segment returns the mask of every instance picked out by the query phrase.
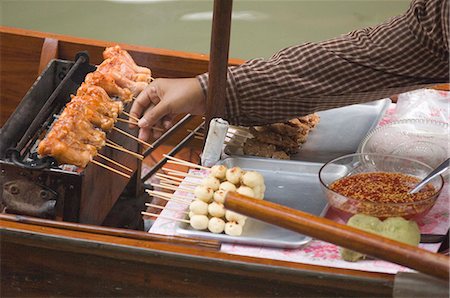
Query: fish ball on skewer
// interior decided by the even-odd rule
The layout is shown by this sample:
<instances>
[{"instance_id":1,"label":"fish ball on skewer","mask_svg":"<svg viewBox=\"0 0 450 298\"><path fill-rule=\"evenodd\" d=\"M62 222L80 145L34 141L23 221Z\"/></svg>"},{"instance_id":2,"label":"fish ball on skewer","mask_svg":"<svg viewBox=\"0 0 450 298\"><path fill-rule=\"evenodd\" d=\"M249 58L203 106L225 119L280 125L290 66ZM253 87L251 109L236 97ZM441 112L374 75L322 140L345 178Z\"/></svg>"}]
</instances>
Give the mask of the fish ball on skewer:
<instances>
[{"instance_id":1,"label":"fish ball on skewer","mask_svg":"<svg viewBox=\"0 0 450 298\"><path fill-rule=\"evenodd\" d=\"M236 189L237 193L254 198L255 196L254 191L249 187L245 186L240 186L237 190Z\"/></svg>"},{"instance_id":2,"label":"fish ball on skewer","mask_svg":"<svg viewBox=\"0 0 450 298\"><path fill-rule=\"evenodd\" d=\"M264 184L264 180L263 176L259 173L255 171L249 171L244 174L243 173L242 180L243 184L252 188L253 188L257 186L262 185Z\"/></svg>"},{"instance_id":3,"label":"fish ball on skewer","mask_svg":"<svg viewBox=\"0 0 450 298\"><path fill-rule=\"evenodd\" d=\"M266 189L264 184L262 185L258 185L252 188L255 195L255 198L260 199L264 199L264 197L265 189Z\"/></svg>"},{"instance_id":4,"label":"fish ball on skewer","mask_svg":"<svg viewBox=\"0 0 450 298\"><path fill-rule=\"evenodd\" d=\"M224 181L226 182L222 182L219 187L219 190L230 191L236 191L236 186L232 183L228 181Z\"/></svg>"},{"instance_id":5,"label":"fish ball on skewer","mask_svg":"<svg viewBox=\"0 0 450 298\"><path fill-rule=\"evenodd\" d=\"M226 167L223 165L214 165L216 166L211 167L211 173L210 175L214 177L222 180L225 179L226 175L227 167Z\"/></svg>"},{"instance_id":6,"label":"fish ball on skewer","mask_svg":"<svg viewBox=\"0 0 450 298\"><path fill-rule=\"evenodd\" d=\"M212 217L209 221L208 225L208 229L210 232L218 234L223 232L225 227L225 222L223 219L216 217Z\"/></svg>"},{"instance_id":7,"label":"fish ball on skewer","mask_svg":"<svg viewBox=\"0 0 450 298\"><path fill-rule=\"evenodd\" d=\"M227 222L225 225L225 226L224 230L227 235L234 236L240 236L242 233L242 225L237 223L238 222Z\"/></svg>"},{"instance_id":8,"label":"fish ball on skewer","mask_svg":"<svg viewBox=\"0 0 450 298\"><path fill-rule=\"evenodd\" d=\"M244 224L247 218L246 216L240 214L230 210L226 210L225 215L226 220L230 222L236 222L242 225Z\"/></svg>"},{"instance_id":9,"label":"fish ball on skewer","mask_svg":"<svg viewBox=\"0 0 450 298\"><path fill-rule=\"evenodd\" d=\"M189 218L191 218L196 214L194 212L190 211L188 214Z\"/></svg>"},{"instance_id":10,"label":"fish ball on skewer","mask_svg":"<svg viewBox=\"0 0 450 298\"><path fill-rule=\"evenodd\" d=\"M240 181L242 174L242 169L238 167L234 167L229 169L226 171L226 179L230 182L234 184L238 184Z\"/></svg>"},{"instance_id":11,"label":"fish ball on skewer","mask_svg":"<svg viewBox=\"0 0 450 298\"><path fill-rule=\"evenodd\" d=\"M211 200L213 196L213 191L212 189L202 185L195 187L194 194L196 199L209 203Z\"/></svg>"},{"instance_id":12,"label":"fish ball on skewer","mask_svg":"<svg viewBox=\"0 0 450 298\"><path fill-rule=\"evenodd\" d=\"M203 230L207 229L209 221L208 217L205 215L198 215L196 214L190 218L190 224L194 229L199 230Z\"/></svg>"},{"instance_id":13,"label":"fish ball on skewer","mask_svg":"<svg viewBox=\"0 0 450 298\"><path fill-rule=\"evenodd\" d=\"M208 213L208 203L205 202L200 200L193 200L189 206L189 210L195 214L202 215L207 215Z\"/></svg>"},{"instance_id":14,"label":"fish ball on skewer","mask_svg":"<svg viewBox=\"0 0 450 298\"><path fill-rule=\"evenodd\" d=\"M209 214L214 217L219 217L219 218L224 216L226 211L223 205L216 202L213 202L208 205L208 209L207 209Z\"/></svg>"},{"instance_id":15,"label":"fish ball on skewer","mask_svg":"<svg viewBox=\"0 0 450 298\"><path fill-rule=\"evenodd\" d=\"M202 185L212 189L214 191L219 189L220 184L220 180L214 177L209 176L209 177L204 178L201 183Z\"/></svg>"},{"instance_id":16,"label":"fish ball on skewer","mask_svg":"<svg viewBox=\"0 0 450 298\"><path fill-rule=\"evenodd\" d=\"M213 197L214 201L218 203L223 204L225 199L225 194L226 196L227 191L220 189L216 191L215 190Z\"/></svg>"}]
</instances>

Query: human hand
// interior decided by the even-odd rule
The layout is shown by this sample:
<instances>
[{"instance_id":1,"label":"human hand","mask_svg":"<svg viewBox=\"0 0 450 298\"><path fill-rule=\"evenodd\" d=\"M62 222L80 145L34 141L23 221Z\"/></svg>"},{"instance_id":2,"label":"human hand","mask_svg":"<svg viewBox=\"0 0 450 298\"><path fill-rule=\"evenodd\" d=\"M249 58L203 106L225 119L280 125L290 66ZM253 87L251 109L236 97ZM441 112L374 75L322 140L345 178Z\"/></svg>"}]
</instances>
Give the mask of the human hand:
<instances>
[{"instance_id":1,"label":"human hand","mask_svg":"<svg viewBox=\"0 0 450 298\"><path fill-rule=\"evenodd\" d=\"M188 113L198 115L204 114L206 109L206 100L199 82L196 78L188 78L186 79L156 79L147 86L139 95L134 102L130 111L130 114L140 119L138 125L140 129L139 134L139 138L143 140L148 140L152 134L157 139L161 134L161 130L152 130L152 127L157 127L167 129L172 126L173 117L181 113Z\"/></svg>"}]
</instances>

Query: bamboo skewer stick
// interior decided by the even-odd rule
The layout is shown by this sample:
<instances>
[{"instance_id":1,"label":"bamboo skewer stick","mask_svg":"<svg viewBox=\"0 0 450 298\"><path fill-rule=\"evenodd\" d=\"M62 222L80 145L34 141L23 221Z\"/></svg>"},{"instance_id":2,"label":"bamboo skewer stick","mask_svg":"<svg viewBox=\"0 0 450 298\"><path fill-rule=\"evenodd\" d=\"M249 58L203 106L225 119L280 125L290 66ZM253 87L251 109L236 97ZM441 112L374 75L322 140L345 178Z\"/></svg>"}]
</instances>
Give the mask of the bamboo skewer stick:
<instances>
[{"instance_id":1,"label":"bamboo skewer stick","mask_svg":"<svg viewBox=\"0 0 450 298\"><path fill-rule=\"evenodd\" d=\"M193 168L202 169L208 170L209 168L203 166L192 164L194 163L185 163L174 160L171 160L167 161L167 163L172 164L184 166Z\"/></svg>"},{"instance_id":2,"label":"bamboo skewer stick","mask_svg":"<svg viewBox=\"0 0 450 298\"><path fill-rule=\"evenodd\" d=\"M189 181L185 181L185 180L178 178L174 178L178 180L175 180L161 176L157 174L158 175L154 175L159 178L162 183L163 181L167 183L173 184L178 186L182 184L182 183L185 184L192 186L197 186L201 185L201 183L197 183Z\"/></svg>"},{"instance_id":3,"label":"bamboo skewer stick","mask_svg":"<svg viewBox=\"0 0 450 298\"><path fill-rule=\"evenodd\" d=\"M124 148L124 147L111 144L107 142L106 142L105 146L107 146L112 148L129 154L134 156L135 157L139 158L141 160L145 159L144 158L143 156L139 154Z\"/></svg>"},{"instance_id":4,"label":"bamboo skewer stick","mask_svg":"<svg viewBox=\"0 0 450 298\"><path fill-rule=\"evenodd\" d=\"M117 118L117 121L126 123L130 124L137 125L137 122L132 121L125 119L121 118ZM151 127L151 129L157 131L162 132L166 131L164 129L157 127L153 127L155 126Z\"/></svg>"},{"instance_id":5,"label":"bamboo skewer stick","mask_svg":"<svg viewBox=\"0 0 450 298\"><path fill-rule=\"evenodd\" d=\"M189 220L181 219L173 217L165 216L158 214L146 212L142 211L141 214L149 216L154 216L154 217L166 219L171 220L187 223L189 224L190 222Z\"/></svg>"},{"instance_id":6,"label":"bamboo skewer stick","mask_svg":"<svg viewBox=\"0 0 450 298\"><path fill-rule=\"evenodd\" d=\"M169 198L173 198L185 201L186 203L191 204L189 203L193 200L191 199L183 196L172 194L174 193L169 193L161 191L151 190L146 190L147 193L154 195L163 196Z\"/></svg>"},{"instance_id":7,"label":"bamboo skewer stick","mask_svg":"<svg viewBox=\"0 0 450 298\"><path fill-rule=\"evenodd\" d=\"M99 153L96 155L118 166L130 172L132 172L134 171L130 168L129 168L122 164L110 158Z\"/></svg>"},{"instance_id":8,"label":"bamboo skewer stick","mask_svg":"<svg viewBox=\"0 0 450 298\"><path fill-rule=\"evenodd\" d=\"M109 170L113 172L129 179L132 177L128 175L115 169L101 163L95 160L91 160L91 162L97 165Z\"/></svg>"},{"instance_id":9,"label":"bamboo skewer stick","mask_svg":"<svg viewBox=\"0 0 450 298\"><path fill-rule=\"evenodd\" d=\"M168 168L167 167L163 167L162 170L166 171L169 175L170 174L178 176L191 177L198 178L202 178L202 176L201 175L197 175L190 173L180 171Z\"/></svg>"},{"instance_id":10,"label":"bamboo skewer stick","mask_svg":"<svg viewBox=\"0 0 450 298\"><path fill-rule=\"evenodd\" d=\"M163 209L170 211L176 212L180 212L186 214L190 213L189 212L180 210L177 210L165 207L166 206L154 205L156 204L145 203L145 205L149 207L153 207L158 209L165 210Z\"/></svg>"},{"instance_id":11,"label":"bamboo skewer stick","mask_svg":"<svg viewBox=\"0 0 450 298\"><path fill-rule=\"evenodd\" d=\"M201 169L210 170L208 169L210 168L199 165L177 158L164 154L163 155L164 157L173 161L177 161L177 162L182 164L183 165L192 167Z\"/></svg>"},{"instance_id":12,"label":"bamboo skewer stick","mask_svg":"<svg viewBox=\"0 0 450 298\"><path fill-rule=\"evenodd\" d=\"M178 191L176 190L185 191L190 193L194 193L194 190L185 188L182 188L174 186L163 185L154 183L151 183L151 185L155 187L159 187L171 190Z\"/></svg>"},{"instance_id":13,"label":"bamboo skewer stick","mask_svg":"<svg viewBox=\"0 0 450 298\"><path fill-rule=\"evenodd\" d=\"M150 144L130 134L116 127L113 127L113 129L123 134L124 135L129 137L135 140L140 143L145 145L151 148L153 148L154 147Z\"/></svg>"},{"instance_id":14,"label":"bamboo skewer stick","mask_svg":"<svg viewBox=\"0 0 450 298\"><path fill-rule=\"evenodd\" d=\"M121 118L117 118L117 121L126 123L130 124L137 125L137 122L132 121L125 119Z\"/></svg>"},{"instance_id":15,"label":"bamboo skewer stick","mask_svg":"<svg viewBox=\"0 0 450 298\"><path fill-rule=\"evenodd\" d=\"M127 116L133 120L135 120L137 123L139 120L140 119L124 111L122 111L123 114Z\"/></svg>"},{"instance_id":16,"label":"bamboo skewer stick","mask_svg":"<svg viewBox=\"0 0 450 298\"><path fill-rule=\"evenodd\" d=\"M191 201L187 201L184 197L184 199L180 196L174 196L176 195L170 196L163 195L161 194L153 193L147 192L154 197L155 197L168 201L172 201L176 203L188 205L190 205Z\"/></svg>"}]
</instances>

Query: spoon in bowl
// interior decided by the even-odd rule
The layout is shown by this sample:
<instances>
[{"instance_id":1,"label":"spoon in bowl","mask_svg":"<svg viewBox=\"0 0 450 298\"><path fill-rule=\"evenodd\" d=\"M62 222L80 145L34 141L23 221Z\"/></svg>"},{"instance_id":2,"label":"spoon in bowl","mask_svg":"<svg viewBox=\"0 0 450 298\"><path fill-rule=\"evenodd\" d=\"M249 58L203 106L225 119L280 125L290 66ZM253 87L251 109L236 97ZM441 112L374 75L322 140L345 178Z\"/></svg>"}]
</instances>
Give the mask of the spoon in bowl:
<instances>
[{"instance_id":1,"label":"spoon in bowl","mask_svg":"<svg viewBox=\"0 0 450 298\"><path fill-rule=\"evenodd\" d=\"M450 158L446 160L437 167L419 183L408 193L412 194L416 193L430 181L437 176L443 173L450 168Z\"/></svg>"}]
</instances>

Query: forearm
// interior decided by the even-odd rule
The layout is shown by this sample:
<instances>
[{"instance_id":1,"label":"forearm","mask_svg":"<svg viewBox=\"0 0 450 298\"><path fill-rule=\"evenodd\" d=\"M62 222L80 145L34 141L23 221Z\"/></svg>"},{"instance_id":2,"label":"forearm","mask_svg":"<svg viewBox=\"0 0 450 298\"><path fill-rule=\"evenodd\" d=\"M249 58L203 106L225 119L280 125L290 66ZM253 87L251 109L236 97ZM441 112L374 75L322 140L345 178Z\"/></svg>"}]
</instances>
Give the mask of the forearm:
<instances>
[{"instance_id":1,"label":"forearm","mask_svg":"<svg viewBox=\"0 0 450 298\"><path fill-rule=\"evenodd\" d=\"M435 32L430 42L419 39L422 26L414 26L414 10L410 10L408 13L376 27L356 31L335 39L319 43L312 43L291 47L281 51L268 60L256 59L228 70L227 105L224 117L234 124L249 125L279 122L298 116L326 109L383 98L398 93L417 88L422 85L448 81L448 50L438 46L443 32ZM205 88L207 84L207 75L199 77Z\"/></svg>"}]
</instances>

